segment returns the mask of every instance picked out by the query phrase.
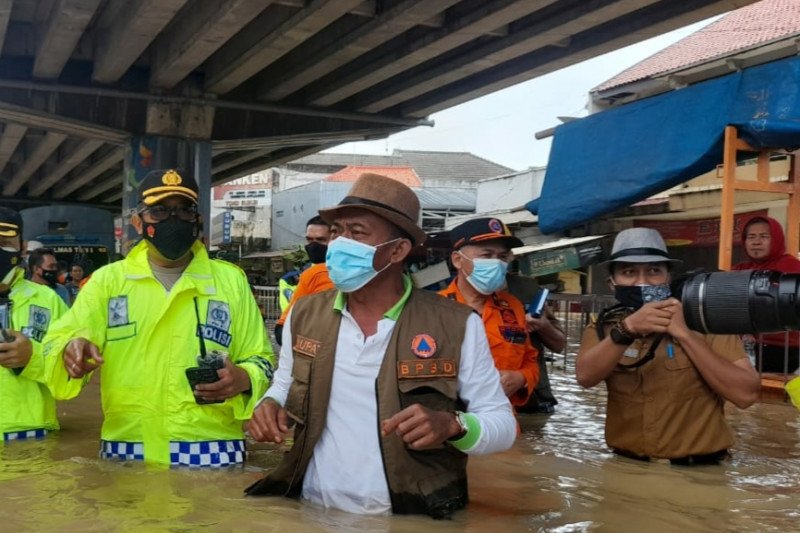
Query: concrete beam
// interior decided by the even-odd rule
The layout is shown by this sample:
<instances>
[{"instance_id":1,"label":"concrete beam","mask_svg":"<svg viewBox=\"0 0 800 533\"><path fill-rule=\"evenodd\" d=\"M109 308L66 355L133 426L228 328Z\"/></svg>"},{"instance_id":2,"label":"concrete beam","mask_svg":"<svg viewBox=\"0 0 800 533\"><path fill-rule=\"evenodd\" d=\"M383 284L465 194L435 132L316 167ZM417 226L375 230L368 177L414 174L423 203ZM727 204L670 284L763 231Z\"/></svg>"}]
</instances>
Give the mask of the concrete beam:
<instances>
[{"instance_id":1,"label":"concrete beam","mask_svg":"<svg viewBox=\"0 0 800 533\"><path fill-rule=\"evenodd\" d=\"M573 36L570 46L566 48L553 46L538 50L438 89L399 106L398 113L422 116L457 105L475 98L577 63L673 30L736 8L731 2L741 2L741 0L700 0L694 3L674 3L666 0L638 11L632 9L598 28L593 27Z\"/></svg>"},{"instance_id":2,"label":"concrete beam","mask_svg":"<svg viewBox=\"0 0 800 533\"><path fill-rule=\"evenodd\" d=\"M88 189L84 192L78 195L77 199L81 201L87 201L98 196L115 187L120 188L120 194L123 190L124 181L122 173L118 174L114 173L111 177L100 183Z\"/></svg>"},{"instance_id":3,"label":"concrete beam","mask_svg":"<svg viewBox=\"0 0 800 533\"><path fill-rule=\"evenodd\" d=\"M68 183L58 189L53 196L57 199L63 198L92 181L95 178L115 165L122 163L124 155L124 148L118 147L110 150L102 156L90 167L77 176L69 179Z\"/></svg>"},{"instance_id":4,"label":"concrete beam","mask_svg":"<svg viewBox=\"0 0 800 533\"><path fill-rule=\"evenodd\" d=\"M265 9L274 0L230 0L223 2L216 0L196 0L191 4L192 10L167 28L156 40L153 47L150 86L157 88L171 88L187 76L237 33L259 13Z\"/></svg>"},{"instance_id":5,"label":"concrete beam","mask_svg":"<svg viewBox=\"0 0 800 533\"><path fill-rule=\"evenodd\" d=\"M0 139L0 174L3 170L27 132L27 126L10 123L5 125L5 128Z\"/></svg>"},{"instance_id":6,"label":"concrete beam","mask_svg":"<svg viewBox=\"0 0 800 533\"><path fill-rule=\"evenodd\" d=\"M323 150L337 145L339 143L316 145L284 149L273 152L262 158L256 159L249 163L236 168L224 173L214 173L212 176L212 185L219 185L232 180L249 175L255 172L274 166L280 165Z\"/></svg>"},{"instance_id":7,"label":"concrete beam","mask_svg":"<svg viewBox=\"0 0 800 533\"><path fill-rule=\"evenodd\" d=\"M526 15L555 2L557 0L495 0L484 3L479 7L455 20L448 21L440 28L387 54L382 55L372 61L365 62L341 75L320 80L309 93L304 94L306 101L318 106L330 106L344 99L469 42L483 35L489 34Z\"/></svg>"},{"instance_id":8,"label":"concrete beam","mask_svg":"<svg viewBox=\"0 0 800 533\"><path fill-rule=\"evenodd\" d=\"M262 82L259 91L260 97L267 100L278 101L303 87L395 37L437 15L460 1L458 0L440 0L435 2L422 0L401 0L346 35L336 39L335 50L327 49L322 53L303 58L297 62L290 68L265 78Z\"/></svg>"},{"instance_id":9,"label":"concrete beam","mask_svg":"<svg viewBox=\"0 0 800 533\"><path fill-rule=\"evenodd\" d=\"M16 172L12 178L4 187L2 192L4 196L13 196L27 182L30 177L53 153L68 136L60 133L48 132Z\"/></svg>"},{"instance_id":10,"label":"concrete beam","mask_svg":"<svg viewBox=\"0 0 800 533\"><path fill-rule=\"evenodd\" d=\"M188 0L130 0L108 29L99 39L92 78L94 82L109 83L117 81L140 56Z\"/></svg>"},{"instance_id":11,"label":"concrete beam","mask_svg":"<svg viewBox=\"0 0 800 533\"><path fill-rule=\"evenodd\" d=\"M206 74L206 91L218 94L227 93L265 68L301 44L353 8L361 4L363 0L311 0L308 5L272 28L265 34L257 38L244 34L224 48L210 60Z\"/></svg>"},{"instance_id":12,"label":"concrete beam","mask_svg":"<svg viewBox=\"0 0 800 533\"><path fill-rule=\"evenodd\" d=\"M75 149L70 152L66 158L62 159L56 167L46 176L29 189L29 195L33 197L38 197L53 186L64 176L85 160L104 143L98 140L84 140Z\"/></svg>"},{"instance_id":13,"label":"concrete beam","mask_svg":"<svg viewBox=\"0 0 800 533\"><path fill-rule=\"evenodd\" d=\"M0 121L6 121L24 124L29 127L59 132L68 135L88 138L101 139L111 143L124 144L130 135L125 131L106 127L37 110L33 108L0 102Z\"/></svg>"},{"instance_id":14,"label":"concrete beam","mask_svg":"<svg viewBox=\"0 0 800 533\"><path fill-rule=\"evenodd\" d=\"M226 157L219 163L212 162L212 173L220 173L250 161L267 155L275 150L275 148L266 149L238 152L231 157Z\"/></svg>"},{"instance_id":15,"label":"concrete beam","mask_svg":"<svg viewBox=\"0 0 800 533\"><path fill-rule=\"evenodd\" d=\"M67 62L102 0L58 0L57 4L50 10L49 19L42 30L33 70L33 76L38 78L53 79L58 77Z\"/></svg>"},{"instance_id":16,"label":"concrete beam","mask_svg":"<svg viewBox=\"0 0 800 533\"><path fill-rule=\"evenodd\" d=\"M382 128L346 129L327 131L315 131L292 134L287 133L268 137L223 140L213 141L213 149L219 151L235 151L268 149L272 151L285 147L304 146L333 143L337 144L375 139L384 137L402 130L402 128L390 127Z\"/></svg>"},{"instance_id":17,"label":"concrete beam","mask_svg":"<svg viewBox=\"0 0 800 533\"><path fill-rule=\"evenodd\" d=\"M661 0L587 0L567 10L557 3L548 6L540 11L540 16L535 18L533 22L504 38L499 38L459 55L453 60L446 63L433 64L415 74L402 76L397 83L389 84L382 91L375 91L353 103L358 109L371 111L384 110L421 95L531 52L561 42L565 37L589 30L611 20L659 2Z\"/></svg>"},{"instance_id":18,"label":"concrete beam","mask_svg":"<svg viewBox=\"0 0 800 533\"><path fill-rule=\"evenodd\" d=\"M122 199L123 191L120 190L120 191L110 195L106 197L101 200L103 204L109 204L114 202L119 201Z\"/></svg>"},{"instance_id":19,"label":"concrete beam","mask_svg":"<svg viewBox=\"0 0 800 533\"><path fill-rule=\"evenodd\" d=\"M13 3L13 0L0 0L0 49L1 51L5 40L6 33L11 16L11 12Z\"/></svg>"}]
</instances>

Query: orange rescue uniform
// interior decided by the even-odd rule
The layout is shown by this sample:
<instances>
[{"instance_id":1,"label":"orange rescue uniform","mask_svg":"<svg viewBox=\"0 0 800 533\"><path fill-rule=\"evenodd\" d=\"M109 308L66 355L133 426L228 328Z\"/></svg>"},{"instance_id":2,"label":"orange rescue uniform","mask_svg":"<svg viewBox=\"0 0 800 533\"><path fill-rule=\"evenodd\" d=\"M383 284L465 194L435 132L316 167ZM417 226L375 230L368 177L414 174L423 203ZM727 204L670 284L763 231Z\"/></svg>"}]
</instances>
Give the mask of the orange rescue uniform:
<instances>
[{"instance_id":1,"label":"orange rescue uniform","mask_svg":"<svg viewBox=\"0 0 800 533\"><path fill-rule=\"evenodd\" d=\"M300 274L299 280L288 306L282 313L276 324L283 325L290 310L299 298L334 288L334 284L330 279L325 262L314 264Z\"/></svg>"},{"instance_id":2,"label":"orange rescue uniform","mask_svg":"<svg viewBox=\"0 0 800 533\"><path fill-rule=\"evenodd\" d=\"M520 371L525 377L526 385L509 398L514 406L525 405L539 380L538 352L531 343L528 334L523 305L517 298L504 291L498 291L486 297L482 318L490 348L496 368L501 371L506 370ZM455 279L447 288L439 292L439 294L462 303L466 303L458 287Z\"/></svg>"}]
</instances>

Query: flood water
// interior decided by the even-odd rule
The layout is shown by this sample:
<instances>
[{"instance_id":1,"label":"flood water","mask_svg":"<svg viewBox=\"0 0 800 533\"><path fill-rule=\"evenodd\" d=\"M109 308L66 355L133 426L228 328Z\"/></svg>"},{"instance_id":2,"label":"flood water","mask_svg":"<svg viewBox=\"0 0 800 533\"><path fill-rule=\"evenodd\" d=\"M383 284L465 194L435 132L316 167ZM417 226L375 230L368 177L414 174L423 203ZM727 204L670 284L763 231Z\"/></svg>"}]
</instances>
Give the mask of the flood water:
<instances>
[{"instance_id":1,"label":"flood water","mask_svg":"<svg viewBox=\"0 0 800 533\"><path fill-rule=\"evenodd\" d=\"M0 448L0 528L4 531L270 531L383 531L402 532L435 531L493 532L518 531L796 531L800 529L800 413L788 403L758 404L745 411L730 409L729 418L739 436L730 461L721 466L677 467L659 463L642 463L610 454L603 442L604 388L586 391L575 385L571 362L567 370L551 368L551 378L559 403L555 415L521 415L522 434L510 452L470 459L470 506L449 521L437 522L424 517L364 517L319 509L282 498L245 498L241 491L280 459L281 450L271 445L251 445L247 467L231 470L174 470L102 461L97 458L100 419L98 387L92 384L79 399L59 405L62 432L43 441L10 444Z\"/></svg>"}]
</instances>

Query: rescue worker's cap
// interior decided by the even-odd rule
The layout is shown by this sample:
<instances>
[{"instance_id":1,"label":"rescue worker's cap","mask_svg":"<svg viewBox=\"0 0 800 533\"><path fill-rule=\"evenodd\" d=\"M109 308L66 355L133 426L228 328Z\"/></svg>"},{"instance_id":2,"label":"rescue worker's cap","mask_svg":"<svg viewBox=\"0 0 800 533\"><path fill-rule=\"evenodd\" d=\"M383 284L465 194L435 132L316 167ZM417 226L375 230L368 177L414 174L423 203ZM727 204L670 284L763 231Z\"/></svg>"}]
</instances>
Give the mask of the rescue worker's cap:
<instances>
[{"instance_id":1,"label":"rescue worker's cap","mask_svg":"<svg viewBox=\"0 0 800 533\"><path fill-rule=\"evenodd\" d=\"M155 170L148 173L139 185L138 190L139 202L149 206L160 202L166 198L173 196L181 196L187 198L197 205L199 190L198 185L192 177L180 174L178 170L170 169L164 170Z\"/></svg>"},{"instance_id":2,"label":"rescue worker's cap","mask_svg":"<svg viewBox=\"0 0 800 533\"><path fill-rule=\"evenodd\" d=\"M629 228L618 233L614 241L611 254L608 260L601 264L608 264L614 262L637 263L651 263L656 262L681 263L682 261L670 258L665 241L657 230L650 228L643 228Z\"/></svg>"},{"instance_id":3,"label":"rescue worker's cap","mask_svg":"<svg viewBox=\"0 0 800 533\"><path fill-rule=\"evenodd\" d=\"M454 250L458 250L467 245L472 245L490 241L501 241L508 246L509 249L519 247L523 245L522 241L515 237L507 225L497 218L476 218L463 223L454 228L450 232L450 240Z\"/></svg>"},{"instance_id":4,"label":"rescue worker's cap","mask_svg":"<svg viewBox=\"0 0 800 533\"><path fill-rule=\"evenodd\" d=\"M4 207L0 207L0 237L14 237L22 235L23 223L22 218L18 212L9 208Z\"/></svg>"},{"instance_id":5,"label":"rescue worker's cap","mask_svg":"<svg viewBox=\"0 0 800 533\"><path fill-rule=\"evenodd\" d=\"M319 210L319 214L327 224L332 224L343 209L356 207L372 212L385 219L407 233L416 245L422 243L427 237L426 233L421 229L418 223L420 212L420 203L415 193L406 185L398 181L382 175L368 173L359 176L344 199L337 206Z\"/></svg>"}]
</instances>

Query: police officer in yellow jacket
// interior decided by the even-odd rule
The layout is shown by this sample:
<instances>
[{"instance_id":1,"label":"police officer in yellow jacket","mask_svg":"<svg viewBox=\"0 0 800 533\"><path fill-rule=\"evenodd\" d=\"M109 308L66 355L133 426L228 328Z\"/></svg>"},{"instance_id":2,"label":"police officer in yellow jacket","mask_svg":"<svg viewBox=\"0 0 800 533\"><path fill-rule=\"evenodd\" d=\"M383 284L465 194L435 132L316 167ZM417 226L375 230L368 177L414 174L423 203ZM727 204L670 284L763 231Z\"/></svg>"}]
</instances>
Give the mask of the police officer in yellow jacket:
<instances>
[{"instance_id":1,"label":"police officer in yellow jacket","mask_svg":"<svg viewBox=\"0 0 800 533\"><path fill-rule=\"evenodd\" d=\"M0 325L4 330L0 336L0 381L0 429L4 442L44 437L48 431L58 429L54 399L44 384L44 370L41 342L50 324L66 312L67 307L58 295L49 288L24 279L24 271L19 265L23 249L22 236L22 220L18 213L10 209L0 207Z\"/></svg>"},{"instance_id":2,"label":"police officer in yellow jacket","mask_svg":"<svg viewBox=\"0 0 800 533\"><path fill-rule=\"evenodd\" d=\"M139 187L139 207L131 222L143 238L123 260L98 269L81 291L71 310L49 331L45 344L49 386L58 400L76 397L94 369L103 366L101 382L103 416L101 458L135 460L189 466L221 466L242 463L245 454L243 424L266 389L272 376L274 360L259 311L244 273L234 265L209 258L199 238L201 222L197 209L198 188L194 180L173 170L149 172ZM211 354L223 354L210 364Z\"/></svg>"}]
</instances>

